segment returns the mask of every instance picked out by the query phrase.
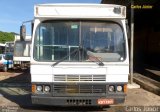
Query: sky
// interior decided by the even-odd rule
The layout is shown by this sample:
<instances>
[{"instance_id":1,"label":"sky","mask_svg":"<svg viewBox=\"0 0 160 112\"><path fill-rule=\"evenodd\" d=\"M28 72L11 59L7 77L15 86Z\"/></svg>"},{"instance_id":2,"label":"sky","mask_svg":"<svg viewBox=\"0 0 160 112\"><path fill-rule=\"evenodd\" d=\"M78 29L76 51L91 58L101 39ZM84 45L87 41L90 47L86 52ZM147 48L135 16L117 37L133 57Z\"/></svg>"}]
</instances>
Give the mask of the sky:
<instances>
[{"instance_id":1,"label":"sky","mask_svg":"<svg viewBox=\"0 0 160 112\"><path fill-rule=\"evenodd\" d=\"M19 34L20 28L20 26L24 20L25 21L32 20L34 17L34 6L35 4L50 3L99 3L102 1L100 0L0 0L0 31L7 32L14 32Z\"/></svg>"}]
</instances>

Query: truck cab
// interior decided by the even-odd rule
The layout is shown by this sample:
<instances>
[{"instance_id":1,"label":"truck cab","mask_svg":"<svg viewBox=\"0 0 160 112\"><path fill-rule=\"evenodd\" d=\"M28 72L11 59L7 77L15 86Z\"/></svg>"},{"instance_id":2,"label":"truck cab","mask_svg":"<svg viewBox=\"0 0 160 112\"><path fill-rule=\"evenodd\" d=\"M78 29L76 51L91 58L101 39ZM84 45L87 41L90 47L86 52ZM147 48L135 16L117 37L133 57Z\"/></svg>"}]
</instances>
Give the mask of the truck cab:
<instances>
[{"instance_id":1,"label":"truck cab","mask_svg":"<svg viewBox=\"0 0 160 112\"><path fill-rule=\"evenodd\" d=\"M57 106L103 106L121 103L125 101L128 80L129 68L128 42L127 39L126 25L125 21L126 15L126 7L119 5L95 4L39 4L34 6L34 23L32 39L31 50L31 56L30 60L31 66L31 73L32 93L31 98L33 104L52 105Z\"/></svg>"},{"instance_id":2,"label":"truck cab","mask_svg":"<svg viewBox=\"0 0 160 112\"><path fill-rule=\"evenodd\" d=\"M3 54L0 54L0 68L5 72L9 71L7 70L13 67L13 54L11 53L7 53Z\"/></svg>"}]
</instances>

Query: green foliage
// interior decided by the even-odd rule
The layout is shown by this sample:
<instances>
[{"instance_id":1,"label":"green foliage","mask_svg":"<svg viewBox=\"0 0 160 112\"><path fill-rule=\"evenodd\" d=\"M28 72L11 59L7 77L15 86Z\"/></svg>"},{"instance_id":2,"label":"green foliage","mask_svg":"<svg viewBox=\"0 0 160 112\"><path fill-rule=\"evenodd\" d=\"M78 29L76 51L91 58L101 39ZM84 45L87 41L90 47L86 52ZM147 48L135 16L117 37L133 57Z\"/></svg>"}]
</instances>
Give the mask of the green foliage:
<instances>
[{"instance_id":1,"label":"green foliage","mask_svg":"<svg viewBox=\"0 0 160 112\"><path fill-rule=\"evenodd\" d=\"M14 35L15 35L12 31L11 33L5 32L0 31L0 43L6 43L4 42L14 41Z\"/></svg>"}]
</instances>

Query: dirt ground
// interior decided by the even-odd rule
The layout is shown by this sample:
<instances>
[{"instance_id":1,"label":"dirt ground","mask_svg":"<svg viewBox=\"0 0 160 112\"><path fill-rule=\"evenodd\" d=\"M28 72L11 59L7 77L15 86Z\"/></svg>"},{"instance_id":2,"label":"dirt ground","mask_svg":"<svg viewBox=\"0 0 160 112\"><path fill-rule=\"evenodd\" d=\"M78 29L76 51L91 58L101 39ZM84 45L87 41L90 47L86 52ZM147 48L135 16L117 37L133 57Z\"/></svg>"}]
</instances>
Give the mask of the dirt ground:
<instances>
[{"instance_id":1,"label":"dirt ground","mask_svg":"<svg viewBox=\"0 0 160 112\"><path fill-rule=\"evenodd\" d=\"M141 88L139 89L129 89L127 93L127 96L126 101L124 105L135 106L160 106L160 96L157 95L147 91Z\"/></svg>"},{"instance_id":2,"label":"dirt ground","mask_svg":"<svg viewBox=\"0 0 160 112\"><path fill-rule=\"evenodd\" d=\"M31 77L30 78L30 73L29 69L24 69L22 70L18 69L14 69L16 70L11 70L8 72L4 72L0 71L0 83L30 83Z\"/></svg>"}]
</instances>

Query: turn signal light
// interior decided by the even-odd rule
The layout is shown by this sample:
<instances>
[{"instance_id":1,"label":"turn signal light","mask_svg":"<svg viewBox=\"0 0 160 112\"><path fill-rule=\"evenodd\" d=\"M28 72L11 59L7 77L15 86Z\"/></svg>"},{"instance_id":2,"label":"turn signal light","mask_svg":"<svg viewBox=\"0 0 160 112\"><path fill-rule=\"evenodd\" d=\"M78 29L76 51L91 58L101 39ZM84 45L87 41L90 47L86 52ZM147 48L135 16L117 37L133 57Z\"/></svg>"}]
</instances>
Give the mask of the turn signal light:
<instances>
[{"instance_id":1,"label":"turn signal light","mask_svg":"<svg viewBox=\"0 0 160 112\"><path fill-rule=\"evenodd\" d=\"M124 93L127 93L127 84L125 84L123 88Z\"/></svg>"},{"instance_id":2,"label":"turn signal light","mask_svg":"<svg viewBox=\"0 0 160 112\"><path fill-rule=\"evenodd\" d=\"M35 93L36 89L36 85L33 84L32 87L32 93Z\"/></svg>"}]
</instances>

